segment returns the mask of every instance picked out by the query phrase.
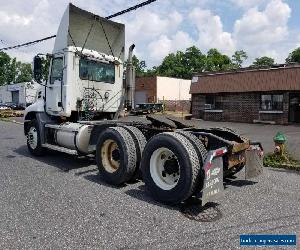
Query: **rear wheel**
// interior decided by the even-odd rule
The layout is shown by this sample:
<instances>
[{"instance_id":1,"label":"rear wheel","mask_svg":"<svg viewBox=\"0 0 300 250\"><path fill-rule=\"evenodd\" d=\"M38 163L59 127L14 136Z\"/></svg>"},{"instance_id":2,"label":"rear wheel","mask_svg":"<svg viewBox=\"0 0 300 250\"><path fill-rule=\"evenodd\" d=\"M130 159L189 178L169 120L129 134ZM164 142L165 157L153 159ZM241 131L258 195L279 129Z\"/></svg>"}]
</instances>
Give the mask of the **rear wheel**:
<instances>
[{"instance_id":1,"label":"rear wheel","mask_svg":"<svg viewBox=\"0 0 300 250\"><path fill-rule=\"evenodd\" d=\"M196 188L196 180L200 170L199 160L196 152L192 144L182 135L175 133L163 133L152 137L146 145L143 156L141 166L144 181L148 189L154 198L157 200L167 204L177 204L189 198Z\"/></svg>"},{"instance_id":2,"label":"rear wheel","mask_svg":"<svg viewBox=\"0 0 300 250\"><path fill-rule=\"evenodd\" d=\"M202 142L196 136L191 133L187 131L182 131L184 130L176 132L176 133L180 134L187 138L194 147L197 153L199 160L199 161L201 168L197 177L197 186L198 188L194 191L197 192L201 190L203 186L203 182L205 175L203 167L206 159L207 157L207 151Z\"/></svg>"},{"instance_id":3,"label":"rear wheel","mask_svg":"<svg viewBox=\"0 0 300 250\"><path fill-rule=\"evenodd\" d=\"M129 132L132 137L133 138L136 150L136 169L132 179L136 179L141 177L140 170L140 165L142 157L142 154L146 145L147 141L145 137L141 131L137 128L132 126L121 126L124 128Z\"/></svg>"},{"instance_id":4,"label":"rear wheel","mask_svg":"<svg viewBox=\"0 0 300 250\"><path fill-rule=\"evenodd\" d=\"M46 149L42 147L41 142L40 133L38 124L36 120L31 120L28 125L27 140L27 146L30 153L36 156L41 156L44 154L45 150Z\"/></svg>"},{"instance_id":5,"label":"rear wheel","mask_svg":"<svg viewBox=\"0 0 300 250\"><path fill-rule=\"evenodd\" d=\"M185 131L179 131L175 133L177 133L182 135L188 139L192 144L197 152L199 159L200 160L203 165L207 155L207 151L205 147L201 141L196 136L189 132Z\"/></svg>"},{"instance_id":6,"label":"rear wheel","mask_svg":"<svg viewBox=\"0 0 300 250\"><path fill-rule=\"evenodd\" d=\"M135 172L136 166L136 150L133 138L127 130L121 127L111 127L106 129L100 136L97 143L96 150L96 159L98 168L101 176L107 182L115 185L119 185L130 180Z\"/></svg>"}]
</instances>

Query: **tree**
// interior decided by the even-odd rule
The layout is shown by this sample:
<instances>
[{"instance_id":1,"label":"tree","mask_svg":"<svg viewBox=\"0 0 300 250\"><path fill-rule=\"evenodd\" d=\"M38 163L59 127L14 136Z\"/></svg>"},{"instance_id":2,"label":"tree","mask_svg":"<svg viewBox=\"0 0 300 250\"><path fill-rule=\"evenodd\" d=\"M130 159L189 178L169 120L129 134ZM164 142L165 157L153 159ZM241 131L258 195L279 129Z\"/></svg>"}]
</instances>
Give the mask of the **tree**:
<instances>
[{"instance_id":1,"label":"tree","mask_svg":"<svg viewBox=\"0 0 300 250\"><path fill-rule=\"evenodd\" d=\"M0 52L0 85L15 83L22 82L31 81L32 77L32 73L31 64L27 63L23 63L19 61L16 60L16 58L12 58L7 54L4 52Z\"/></svg>"},{"instance_id":2,"label":"tree","mask_svg":"<svg viewBox=\"0 0 300 250\"><path fill-rule=\"evenodd\" d=\"M7 65L6 76L6 83L14 83L16 79L17 73L18 75L18 70L20 63L21 62L17 62L16 58L11 59L9 65Z\"/></svg>"},{"instance_id":3,"label":"tree","mask_svg":"<svg viewBox=\"0 0 300 250\"><path fill-rule=\"evenodd\" d=\"M251 66L250 67L258 68L263 67L271 67L275 63L274 59L266 56L262 56L264 57L256 58L255 60Z\"/></svg>"},{"instance_id":4,"label":"tree","mask_svg":"<svg viewBox=\"0 0 300 250\"><path fill-rule=\"evenodd\" d=\"M135 67L136 76L144 76L145 74L146 64L144 60L140 61L135 55L133 55L132 60L132 62Z\"/></svg>"},{"instance_id":5,"label":"tree","mask_svg":"<svg viewBox=\"0 0 300 250\"><path fill-rule=\"evenodd\" d=\"M146 64L144 60L140 61L136 56L137 55L133 55L132 59L132 63L135 68L135 70L136 76L140 77L141 76L145 76L147 74L146 69ZM124 64L125 69L127 65L127 60Z\"/></svg>"},{"instance_id":6,"label":"tree","mask_svg":"<svg viewBox=\"0 0 300 250\"><path fill-rule=\"evenodd\" d=\"M296 63L294 62L300 63L300 47L296 49L290 53L289 52L289 56L286 59L286 63Z\"/></svg>"},{"instance_id":7,"label":"tree","mask_svg":"<svg viewBox=\"0 0 300 250\"><path fill-rule=\"evenodd\" d=\"M147 69L146 73L145 71L145 76L156 76L158 73L158 68L155 66L150 69Z\"/></svg>"},{"instance_id":8,"label":"tree","mask_svg":"<svg viewBox=\"0 0 300 250\"><path fill-rule=\"evenodd\" d=\"M205 70L208 71L218 71L229 70L233 68L233 65L231 60L227 55L221 54L218 50L214 48L215 49L211 49L207 52L206 61L206 65Z\"/></svg>"},{"instance_id":9,"label":"tree","mask_svg":"<svg viewBox=\"0 0 300 250\"><path fill-rule=\"evenodd\" d=\"M32 71L31 64L29 63L20 63L18 67L18 72L15 81L17 83L24 82L28 82L32 80Z\"/></svg>"},{"instance_id":10,"label":"tree","mask_svg":"<svg viewBox=\"0 0 300 250\"><path fill-rule=\"evenodd\" d=\"M176 54L172 53L165 57L161 65L157 67L156 73L163 76L175 77L187 79L191 79L193 72L201 72L205 70L206 62L206 57L197 47L193 46L186 49L185 52L181 51L177 51Z\"/></svg>"},{"instance_id":11,"label":"tree","mask_svg":"<svg viewBox=\"0 0 300 250\"><path fill-rule=\"evenodd\" d=\"M185 64L187 68L186 75L185 79L186 78L190 79L191 78L193 73L197 72L201 72L205 70L206 61L206 57L197 47L193 46L186 49L184 59L184 64Z\"/></svg>"},{"instance_id":12,"label":"tree","mask_svg":"<svg viewBox=\"0 0 300 250\"><path fill-rule=\"evenodd\" d=\"M185 74L184 71L185 70L183 64L183 54L185 54L181 51L177 51L177 53L176 54L172 53L167 56L164 58L162 63L158 68L158 74L162 76L177 77L184 77Z\"/></svg>"},{"instance_id":13,"label":"tree","mask_svg":"<svg viewBox=\"0 0 300 250\"><path fill-rule=\"evenodd\" d=\"M46 81L48 79L49 71L50 64L51 58L48 56L45 57L47 58L41 57L42 61L42 79Z\"/></svg>"},{"instance_id":14,"label":"tree","mask_svg":"<svg viewBox=\"0 0 300 250\"><path fill-rule=\"evenodd\" d=\"M232 60L234 68L241 68L242 66L242 64L248 57L246 52L242 50L238 50L240 51L235 51L235 52L232 56Z\"/></svg>"},{"instance_id":15,"label":"tree","mask_svg":"<svg viewBox=\"0 0 300 250\"><path fill-rule=\"evenodd\" d=\"M201 52L197 47L193 46L186 49L185 52L179 51L170 54L164 58L162 64L157 67L157 74L164 76L175 77L187 79L191 79L192 75L196 72L211 71L217 71L228 70L234 68L233 64L231 60L228 56L221 53L216 49L210 49L206 55Z\"/></svg>"},{"instance_id":16,"label":"tree","mask_svg":"<svg viewBox=\"0 0 300 250\"><path fill-rule=\"evenodd\" d=\"M0 85L3 85L7 83L8 74L8 70L10 67L10 63L11 59L9 55L4 52L0 51Z\"/></svg>"}]
</instances>

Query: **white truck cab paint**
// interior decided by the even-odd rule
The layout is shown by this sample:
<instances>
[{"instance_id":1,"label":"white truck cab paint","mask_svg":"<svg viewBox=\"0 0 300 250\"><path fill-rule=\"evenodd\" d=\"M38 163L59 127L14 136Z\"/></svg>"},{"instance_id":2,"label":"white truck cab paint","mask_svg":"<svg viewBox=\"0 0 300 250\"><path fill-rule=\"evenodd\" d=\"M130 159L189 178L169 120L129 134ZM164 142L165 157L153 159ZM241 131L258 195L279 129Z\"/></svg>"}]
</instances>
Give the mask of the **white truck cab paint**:
<instances>
[{"instance_id":1,"label":"white truck cab paint","mask_svg":"<svg viewBox=\"0 0 300 250\"><path fill-rule=\"evenodd\" d=\"M104 113L114 113L118 110L122 96L123 82L123 71L125 36L125 26L119 23L113 22L81 9L71 4L69 4L62 18L57 34L52 55L49 72L49 76L46 84L45 93L45 111L49 116L70 117L73 112L82 112L84 111ZM34 105L26 110L26 114L30 111L35 111L40 112L41 109L39 105Z\"/></svg>"},{"instance_id":2,"label":"white truck cab paint","mask_svg":"<svg viewBox=\"0 0 300 250\"><path fill-rule=\"evenodd\" d=\"M69 117L72 111L83 110L87 109L100 112L116 112L119 106L122 93L123 79L123 65L121 59L95 51L72 46L64 50L63 56L57 56L52 59L50 74L46 90L46 112L51 115L58 116L64 116ZM78 55L78 51L83 51Z\"/></svg>"}]
</instances>

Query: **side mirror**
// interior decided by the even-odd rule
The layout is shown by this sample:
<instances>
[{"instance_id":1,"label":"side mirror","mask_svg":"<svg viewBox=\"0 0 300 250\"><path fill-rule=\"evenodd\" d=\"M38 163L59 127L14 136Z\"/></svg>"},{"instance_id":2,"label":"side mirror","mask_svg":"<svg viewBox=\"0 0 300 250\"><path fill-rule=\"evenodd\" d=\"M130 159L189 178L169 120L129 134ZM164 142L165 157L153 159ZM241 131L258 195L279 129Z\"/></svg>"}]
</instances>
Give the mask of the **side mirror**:
<instances>
[{"instance_id":1,"label":"side mirror","mask_svg":"<svg viewBox=\"0 0 300 250\"><path fill-rule=\"evenodd\" d=\"M35 81L40 82L41 82L42 78L42 61L41 57L37 56L35 56L34 58L33 67L34 65L33 73Z\"/></svg>"}]
</instances>

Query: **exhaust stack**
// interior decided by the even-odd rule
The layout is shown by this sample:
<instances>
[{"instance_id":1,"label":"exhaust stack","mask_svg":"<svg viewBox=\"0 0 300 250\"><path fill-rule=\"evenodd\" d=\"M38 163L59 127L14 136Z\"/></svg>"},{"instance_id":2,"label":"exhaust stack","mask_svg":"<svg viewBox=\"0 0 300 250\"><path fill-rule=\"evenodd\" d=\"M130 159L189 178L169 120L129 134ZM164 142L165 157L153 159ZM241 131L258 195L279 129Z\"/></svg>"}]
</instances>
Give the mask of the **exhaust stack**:
<instances>
[{"instance_id":1,"label":"exhaust stack","mask_svg":"<svg viewBox=\"0 0 300 250\"><path fill-rule=\"evenodd\" d=\"M135 102L134 104L135 92L135 68L133 65L132 61L133 51L135 47L135 45L133 44L129 47L128 62L127 60L126 73L126 104L127 110L130 110L134 108Z\"/></svg>"}]
</instances>

